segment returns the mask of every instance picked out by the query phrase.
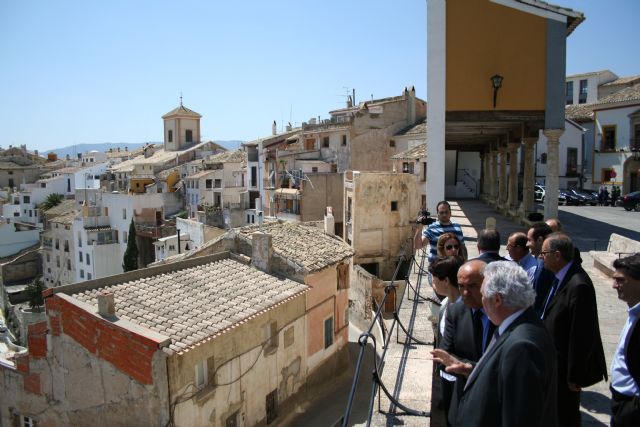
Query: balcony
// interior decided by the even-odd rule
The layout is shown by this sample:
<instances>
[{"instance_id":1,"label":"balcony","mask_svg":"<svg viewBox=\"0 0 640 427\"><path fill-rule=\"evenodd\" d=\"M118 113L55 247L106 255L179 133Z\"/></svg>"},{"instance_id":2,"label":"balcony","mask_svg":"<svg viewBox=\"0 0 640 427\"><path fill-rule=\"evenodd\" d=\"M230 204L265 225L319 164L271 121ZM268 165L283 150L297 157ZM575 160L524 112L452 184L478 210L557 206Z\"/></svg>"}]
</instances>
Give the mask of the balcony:
<instances>
[{"instance_id":1,"label":"balcony","mask_svg":"<svg viewBox=\"0 0 640 427\"><path fill-rule=\"evenodd\" d=\"M155 239L159 238L166 237L176 234L176 229L175 225L163 224L158 225L140 224L135 224L136 234L141 237L153 238Z\"/></svg>"}]
</instances>

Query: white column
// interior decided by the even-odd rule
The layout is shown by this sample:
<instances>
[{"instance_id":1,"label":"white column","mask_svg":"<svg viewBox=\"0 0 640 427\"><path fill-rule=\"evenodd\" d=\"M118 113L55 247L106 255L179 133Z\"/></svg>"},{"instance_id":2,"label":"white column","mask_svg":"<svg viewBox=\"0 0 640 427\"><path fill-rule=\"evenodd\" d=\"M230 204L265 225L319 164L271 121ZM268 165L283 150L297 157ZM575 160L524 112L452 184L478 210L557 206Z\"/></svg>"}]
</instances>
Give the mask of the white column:
<instances>
[{"instance_id":1,"label":"white column","mask_svg":"<svg viewBox=\"0 0 640 427\"><path fill-rule=\"evenodd\" d=\"M559 175L559 140L565 129L546 129L542 131L547 139L547 172L545 182L545 190L544 215L545 219L552 218L557 218L558 214Z\"/></svg>"},{"instance_id":2,"label":"white column","mask_svg":"<svg viewBox=\"0 0 640 427\"><path fill-rule=\"evenodd\" d=\"M509 143L508 146L509 156L510 162L509 167L508 190L507 208L510 210L517 210L517 199L518 181L517 166L518 160L517 151L521 144L519 143Z\"/></svg>"},{"instance_id":3,"label":"white column","mask_svg":"<svg viewBox=\"0 0 640 427\"><path fill-rule=\"evenodd\" d=\"M524 148L524 156L523 189L523 193L522 210L525 218L530 213L534 212L534 178L535 170L534 147L537 141L537 138L523 138Z\"/></svg>"},{"instance_id":4,"label":"white column","mask_svg":"<svg viewBox=\"0 0 640 427\"><path fill-rule=\"evenodd\" d=\"M506 162L506 157L507 147L502 145L499 149L500 156L499 173L499 202L498 206L505 209L507 200L507 185Z\"/></svg>"},{"instance_id":5,"label":"white column","mask_svg":"<svg viewBox=\"0 0 640 427\"><path fill-rule=\"evenodd\" d=\"M435 214L437 202L444 199L445 189L445 133L446 109L446 0L429 0L427 4L427 56L429 60L427 65L428 69L427 87L429 96L429 111L427 119L427 170L426 189L427 209Z\"/></svg>"}]
</instances>

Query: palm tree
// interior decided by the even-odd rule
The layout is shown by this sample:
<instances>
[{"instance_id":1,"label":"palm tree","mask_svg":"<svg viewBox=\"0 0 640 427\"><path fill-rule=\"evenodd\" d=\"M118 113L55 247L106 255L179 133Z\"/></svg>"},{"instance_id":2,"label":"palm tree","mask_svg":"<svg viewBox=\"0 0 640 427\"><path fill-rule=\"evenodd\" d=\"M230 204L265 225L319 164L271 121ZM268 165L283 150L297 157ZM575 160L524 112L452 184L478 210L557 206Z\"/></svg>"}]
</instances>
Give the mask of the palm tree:
<instances>
[{"instance_id":1,"label":"palm tree","mask_svg":"<svg viewBox=\"0 0 640 427\"><path fill-rule=\"evenodd\" d=\"M41 211L45 211L50 209L58 205L64 200L64 196L61 194L55 193L51 193L53 194L48 195L45 201L41 203L39 207Z\"/></svg>"}]
</instances>

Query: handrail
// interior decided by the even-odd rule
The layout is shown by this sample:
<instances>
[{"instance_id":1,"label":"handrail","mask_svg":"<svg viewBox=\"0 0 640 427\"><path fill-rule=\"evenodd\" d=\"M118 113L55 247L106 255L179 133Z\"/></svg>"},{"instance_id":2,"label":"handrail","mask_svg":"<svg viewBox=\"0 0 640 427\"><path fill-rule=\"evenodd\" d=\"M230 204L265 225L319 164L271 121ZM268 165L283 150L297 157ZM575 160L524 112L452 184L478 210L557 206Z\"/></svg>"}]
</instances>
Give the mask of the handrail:
<instances>
[{"instance_id":1,"label":"handrail","mask_svg":"<svg viewBox=\"0 0 640 427\"><path fill-rule=\"evenodd\" d=\"M382 371L384 367L386 354L392 334L384 332L382 345L383 351L378 359L377 354L377 342L372 333L377 321L383 324L383 331L392 331L396 324L400 322L397 314L401 307L407 290L406 286L399 301L394 309L394 319L388 330L384 326L382 315L386 300L393 291L395 297L397 292L395 284L401 267L404 261L411 261L412 265L408 269L407 276L415 263L422 273L422 265L418 265L413 248L413 238L408 238L404 243L391 281L385 286L384 295L367 330L360 335L358 342L360 349L357 360L352 384L345 412L341 420L342 427L347 427L351 412L361 373L362 362L369 339L373 341L374 350L373 354L374 362L373 380L368 412L367 426L371 425L371 419L376 393L376 388L383 391L395 406L399 407L408 414L420 416L430 416L428 412L414 410L405 406L392 396L381 381ZM404 344L416 343L417 340L407 333L409 340ZM420 297L418 288L413 288L416 296ZM411 248L411 255L407 256L407 248ZM423 252L421 264L424 264L425 252ZM405 281L411 286L407 277ZM406 330L403 325L401 329Z\"/></svg>"},{"instance_id":2,"label":"handrail","mask_svg":"<svg viewBox=\"0 0 640 427\"><path fill-rule=\"evenodd\" d=\"M468 171L468 169L460 169L457 171L462 171L463 173L461 180L468 186L473 188L474 193L474 197L478 197L479 193L479 181L471 175Z\"/></svg>"}]
</instances>

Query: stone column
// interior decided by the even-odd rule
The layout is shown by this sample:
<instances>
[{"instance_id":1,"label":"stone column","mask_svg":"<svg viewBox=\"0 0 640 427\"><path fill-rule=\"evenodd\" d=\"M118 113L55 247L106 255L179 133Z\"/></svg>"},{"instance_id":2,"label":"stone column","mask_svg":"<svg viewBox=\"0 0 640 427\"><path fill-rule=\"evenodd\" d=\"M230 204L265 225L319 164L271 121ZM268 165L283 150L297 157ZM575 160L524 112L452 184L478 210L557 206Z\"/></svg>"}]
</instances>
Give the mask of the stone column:
<instances>
[{"instance_id":1,"label":"stone column","mask_svg":"<svg viewBox=\"0 0 640 427\"><path fill-rule=\"evenodd\" d=\"M542 131L547 139L547 172L545 182L545 190L544 215L545 219L553 218L557 218L558 214L559 175L559 140L565 129L546 129Z\"/></svg>"},{"instance_id":2,"label":"stone column","mask_svg":"<svg viewBox=\"0 0 640 427\"><path fill-rule=\"evenodd\" d=\"M480 173L481 181L481 199L485 200L487 196L488 184L489 180L487 175L488 171L487 163L488 157L487 153L481 151L480 155L481 163L481 175Z\"/></svg>"},{"instance_id":3,"label":"stone column","mask_svg":"<svg viewBox=\"0 0 640 427\"><path fill-rule=\"evenodd\" d=\"M499 149L500 156L499 177L499 201L498 206L505 209L507 201L507 184L506 163L506 159L507 147L503 145Z\"/></svg>"},{"instance_id":4,"label":"stone column","mask_svg":"<svg viewBox=\"0 0 640 427\"><path fill-rule=\"evenodd\" d=\"M490 180L489 185L490 191L490 195L489 202L495 206L498 204L498 187L497 183L498 177L498 161L497 157L499 152L495 150L490 150L490 165L489 167L490 171L489 176Z\"/></svg>"},{"instance_id":5,"label":"stone column","mask_svg":"<svg viewBox=\"0 0 640 427\"><path fill-rule=\"evenodd\" d=\"M508 197L507 204L508 209L514 211L517 209L518 189L518 183L517 166L518 164L517 151L521 144L519 143L509 143L508 148L510 161L509 170L508 193Z\"/></svg>"},{"instance_id":6,"label":"stone column","mask_svg":"<svg viewBox=\"0 0 640 427\"><path fill-rule=\"evenodd\" d=\"M523 138L524 148L524 155L523 188L523 200L521 209L525 218L530 213L534 212L534 191L535 169L534 147L537 142L537 138Z\"/></svg>"}]
</instances>

